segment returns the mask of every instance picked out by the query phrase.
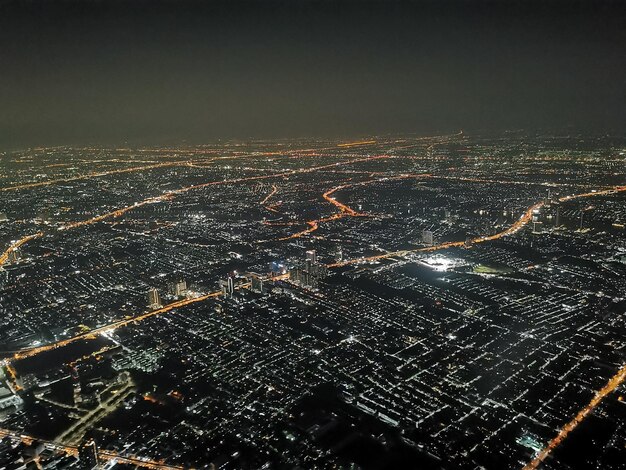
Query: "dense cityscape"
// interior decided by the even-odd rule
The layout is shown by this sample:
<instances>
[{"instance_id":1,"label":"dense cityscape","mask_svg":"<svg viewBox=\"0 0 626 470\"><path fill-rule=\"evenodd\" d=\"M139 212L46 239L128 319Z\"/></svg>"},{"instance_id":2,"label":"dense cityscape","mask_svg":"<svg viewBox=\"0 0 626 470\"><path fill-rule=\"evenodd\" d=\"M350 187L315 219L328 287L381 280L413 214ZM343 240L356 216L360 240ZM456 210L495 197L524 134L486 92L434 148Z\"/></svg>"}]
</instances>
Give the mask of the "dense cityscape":
<instances>
[{"instance_id":1,"label":"dense cityscape","mask_svg":"<svg viewBox=\"0 0 626 470\"><path fill-rule=\"evenodd\" d=\"M46 147L0 152L0 345L2 364L0 392L0 469L184 468L543 469L623 469L626 458L626 139L603 135L514 132L435 135L370 136L357 141L316 140L234 141L171 147Z\"/></svg>"}]
</instances>

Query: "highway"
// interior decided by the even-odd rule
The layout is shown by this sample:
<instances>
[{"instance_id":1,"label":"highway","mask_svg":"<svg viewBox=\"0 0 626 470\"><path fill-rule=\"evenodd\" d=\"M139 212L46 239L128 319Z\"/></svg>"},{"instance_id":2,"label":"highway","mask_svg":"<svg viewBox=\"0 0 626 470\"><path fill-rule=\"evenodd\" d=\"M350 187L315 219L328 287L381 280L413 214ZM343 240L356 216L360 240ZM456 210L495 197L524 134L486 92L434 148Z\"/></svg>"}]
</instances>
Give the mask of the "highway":
<instances>
[{"instance_id":1,"label":"highway","mask_svg":"<svg viewBox=\"0 0 626 470\"><path fill-rule=\"evenodd\" d=\"M166 162L149 165L99 172L94 172L82 175L72 177L62 178L44 181L27 183L23 184L5 187L0 187L0 191L4 192L31 188L40 187L62 183L111 175L118 174L149 170L151 169L172 166L184 166L189 164L191 162L183 162L177 161L175 162Z\"/></svg>"},{"instance_id":2,"label":"highway","mask_svg":"<svg viewBox=\"0 0 626 470\"><path fill-rule=\"evenodd\" d=\"M124 400L135 391L134 384L128 373L123 384L114 383L101 392L99 396L106 395L110 392L111 394L107 399L101 402L94 408L88 411L78 419L68 428L55 438L55 442L71 445L79 445L83 438L89 427L100 421L106 416L117 409Z\"/></svg>"},{"instance_id":3,"label":"highway","mask_svg":"<svg viewBox=\"0 0 626 470\"><path fill-rule=\"evenodd\" d=\"M149 170L157 168L183 166L198 167L202 167L201 163L208 163L220 159L232 159L245 157L251 155L247 154L245 155L227 156L208 159L201 162L185 161L170 161L140 166L98 172L98 171L80 175L41 181L27 183L4 187L0 187L0 192L14 191L25 189L29 189L57 184L118 174ZM368 141L353 142L337 144L335 147L329 147L325 149L342 148L347 148L377 143L373 140ZM271 155L290 155L299 152L309 151L312 149L303 149L301 150L292 150L285 152L275 152ZM206 151L202 150L194 153L206 154ZM120 149L127 151L130 149ZM159 150L159 152L164 152L164 150ZM191 152L187 149L187 153Z\"/></svg>"},{"instance_id":4,"label":"highway","mask_svg":"<svg viewBox=\"0 0 626 470\"><path fill-rule=\"evenodd\" d=\"M359 141L344 143L338 144L337 147L342 148L347 148L366 145L376 144L378 142L375 140L369 140L367 141Z\"/></svg>"},{"instance_id":5,"label":"highway","mask_svg":"<svg viewBox=\"0 0 626 470\"><path fill-rule=\"evenodd\" d=\"M273 184L271 192L262 200L258 203L262 206L267 210L271 212L278 213L280 212L274 207L278 205L277 204L269 205L268 202L278 191L278 189L277 185Z\"/></svg>"},{"instance_id":6,"label":"highway","mask_svg":"<svg viewBox=\"0 0 626 470\"><path fill-rule=\"evenodd\" d=\"M181 470L185 467L179 466L168 465L161 462L143 457L133 456L120 456L116 451L102 450L98 450L98 456L101 462L114 462L136 466L140 468L166 470ZM0 437L3 438L7 437L16 441L20 441L27 445L29 445L35 441L40 442L49 450L60 452L70 455L78 456L78 447L60 444L53 441L39 439L34 437L17 433L4 429L0 429Z\"/></svg>"},{"instance_id":7,"label":"highway","mask_svg":"<svg viewBox=\"0 0 626 470\"><path fill-rule=\"evenodd\" d=\"M9 258L10 254L19 248L24 244L33 239L41 237L43 234L43 232L39 232L34 234L25 236L19 240L11 244L0 256L0 267L7 263Z\"/></svg>"},{"instance_id":8,"label":"highway","mask_svg":"<svg viewBox=\"0 0 626 470\"><path fill-rule=\"evenodd\" d=\"M96 337L110 332L133 323L139 322L148 318L165 313L184 306L204 301L210 298L214 298L223 295L221 291L211 293L188 299L179 300L166 305L160 308L118 321L109 324L69 338L57 342L19 351L13 355L13 360L19 360L34 356L44 352L60 348L81 340L92 339Z\"/></svg>"},{"instance_id":9,"label":"highway","mask_svg":"<svg viewBox=\"0 0 626 470\"><path fill-rule=\"evenodd\" d=\"M562 427L557 434L547 445L542 451L540 451L532 461L522 468L524 470L533 470L538 468L541 464L567 437L571 432L575 430L578 426L602 401L605 397L611 393L626 380L626 365L624 365L615 375L611 377L605 386L597 392L589 404L579 411L574 418Z\"/></svg>"},{"instance_id":10,"label":"highway","mask_svg":"<svg viewBox=\"0 0 626 470\"><path fill-rule=\"evenodd\" d=\"M264 199L259 202L259 204L264 206L277 192L278 191L278 187L274 184L273 186L272 184L272 190Z\"/></svg>"},{"instance_id":11,"label":"highway","mask_svg":"<svg viewBox=\"0 0 626 470\"><path fill-rule=\"evenodd\" d=\"M43 352L59 348L80 340L91 339L123 327L185 306L221 296L222 292L212 292L197 297L176 301L157 309L111 323L79 335L54 343L15 352L11 358L4 361L12 382L18 391L20 389L11 362L35 356ZM393 157L384 155L352 159L341 162L302 169L264 175L204 183L180 188L89 219L64 225L58 230L67 230L92 224L111 218L118 217L129 211L141 206L166 200L188 191L209 186L284 177L366 161ZM599 390L589 404L577 413L573 419L562 427L557 435L523 470L535 470L599 404L607 396L626 380L626 365L615 374L603 388ZM309 234L318 229L320 223L338 219L346 216L357 217L365 215L338 201L332 195L337 191L348 187L395 179L432 176L431 175L403 175L340 185L325 192L322 197L337 208L338 212L327 217L306 222L307 229L282 239L286 240ZM466 241L453 241L429 247L391 252L373 256L353 259L326 265L330 268L369 262L421 252L431 252L465 245ZM532 219L533 213L541 209L543 202L539 202L529 207L511 226L493 235L474 238L471 243L476 244L496 240L515 233L527 225ZM181 467L163 465L162 463L133 457L121 457L114 453L101 450L100 455L103 460L115 460L147 468L156 468L177 469ZM574 199L601 196L626 191L626 186L615 187L566 196L559 198L559 202L566 202ZM7 262L11 253L29 241L43 236L43 231L24 237L10 245L8 249L0 255L0 267ZM76 448L55 443L47 443L70 454L76 454ZM22 439L33 439L29 437L20 436L10 431L0 430L0 434ZM261 203L267 202L277 189L275 185L274 190ZM249 288L249 283L237 285L237 289ZM274 279L286 279L285 274ZM372 142L358 143L362 145Z\"/></svg>"},{"instance_id":12,"label":"highway","mask_svg":"<svg viewBox=\"0 0 626 470\"><path fill-rule=\"evenodd\" d=\"M323 193L322 197L328 202L332 204L340 210L329 216L323 218L311 220L304 222L309 226L306 229L278 239L280 241L284 241L304 236L316 231L321 223L337 220L347 216L352 217L367 217L368 214L356 211L347 205L338 201L331 196L337 191L352 187L393 180L402 179L428 177L432 175L426 174L409 174L392 177L386 177L377 179L373 179L354 183L348 183L337 186ZM289 225L293 225L291 222Z\"/></svg>"},{"instance_id":13,"label":"highway","mask_svg":"<svg viewBox=\"0 0 626 470\"><path fill-rule=\"evenodd\" d=\"M466 241L452 241L428 247L407 250L403 250L366 257L356 258L326 265L331 268L363 263L396 257L401 257L412 253L427 252L432 252L454 247L460 247L465 245ZM526 225L532 220L533 213L541 208L545 203L543 201L530 206L516 222L504 230L493 235L474 238L471 243L476 244L499 239L505 236L510 235L518 231ZM616 186L611 188L566 196L559 198L558 202L566 202L574 199L599 196L613 194L620 192L626 191L626 186Z\"/></svg>"},{"instance_id":14,"label":"highway","mask_svg":"<svg viewBox=\"0 0 626 470\"><path fill-rule=\"evenodd\" d=\"M553 187L564 187L585 186L580 184L567 183L545 182L518 181L512 180L498 180L481 178L453 176L443 176L433 176L433 178L439 179L460 181L481 183L500 184L527 186L542 186L550 188Z\"/></svg>"},{"instance_id":15,"label":"highway","mask_svg":"<svg viewBox=\"0 0 626 470\"><path fill-rule=\"evenodd\" d=\"M114 330L175 309L222 295L221 290L189 299L185 299L173 302L161 308L109 324L58 342L20 351L14 353L13 360L19 360L34 356L43 352L65 346L79 340L90 339ZM390 258L405 256L412 253L437 251L453 247L465 246L466 241L454 241L412 250L402 250L369 257L356 258L335 263L328 264L327 267L333 268ZM517 232L531 221L533 213L544 205L542 201L529 207L517 221L506 229L493 235L476 238L470 241L475 244L495 240ZM578 198L606 195L626 191L626 186L619 186L608 189L561 197L558 201L563 202ZM330 220L341 217L342 213L354 212L354 210L330 197L331 193L341 188L337 187L325 193L330 200L343 211L320 221ZM310 221L309 234L315 227L316 221ZM355 184L365 184L379 180L369 180ZM241 284L238 289L249 287L249 284ZM285 279L284 275L273 278L274 280ZM421 176L425 175L407 175L403 178Z\"/></svg>"},{"instance_id":16,"label":"highway","mask_svg":"<svg viewBox=\"0 0 626 470\"><path fill-rule=\"evenodd\" d=\"M221 185L283 177L313 172L324 169L334 168L345 165L379 159L392 158L385 155L359 158L318 166L266 175L229 179L198 184L184 187L174 190L168 191L161 195L148 198L128 206L124 207L81 221L68 223L58 228L59 231L64 231L97 223L112 218L116 218L132 210L146 205L165 201L171 199L177 195L193 190L216 185ZM5 264L8 260L10 253L14 251L30 240L44 236L43 231L38 233L27 235L9 246L0 257L0 267Z\"/></svg>"}]
</instances>

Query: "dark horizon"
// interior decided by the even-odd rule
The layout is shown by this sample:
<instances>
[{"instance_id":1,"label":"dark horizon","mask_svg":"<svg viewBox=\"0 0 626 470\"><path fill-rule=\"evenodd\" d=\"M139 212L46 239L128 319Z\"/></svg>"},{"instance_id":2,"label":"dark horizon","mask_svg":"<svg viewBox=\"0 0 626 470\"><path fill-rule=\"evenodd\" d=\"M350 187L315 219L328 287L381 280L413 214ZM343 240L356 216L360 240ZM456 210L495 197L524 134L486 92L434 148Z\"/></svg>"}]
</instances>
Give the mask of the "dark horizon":
<instances>
[{"instance_id":1,"label":"dark horizon","mask_svg":"<svg viewBox=\"0 0 626 470\"><path fill-rule=\"evenodd\" d=\"M387 2L273 1L239 2L72 2L0 2L0 150L46 145L117 144L205 143L222 139L262 139L303 137L347 138L366 135L519 129L573 129L577 131L621 133L626 129L626 54L625 10L620 2L503 2L499 1Z\"/></svg>"}]
</instances>

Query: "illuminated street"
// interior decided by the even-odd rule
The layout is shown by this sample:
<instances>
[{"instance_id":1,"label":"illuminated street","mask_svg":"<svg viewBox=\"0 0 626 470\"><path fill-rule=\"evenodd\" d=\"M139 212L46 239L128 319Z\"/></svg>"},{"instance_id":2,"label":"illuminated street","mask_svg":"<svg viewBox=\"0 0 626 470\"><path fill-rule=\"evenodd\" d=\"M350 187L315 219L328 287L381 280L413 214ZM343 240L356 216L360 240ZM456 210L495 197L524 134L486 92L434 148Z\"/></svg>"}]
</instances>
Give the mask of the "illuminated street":
<instances>
[{"instance_id":1,"label":"illuminated street","mask_svg":"<svg viewBox=\"0 0 626 470\"><path fill-rule=\"evenodd\" d=\"M626 470L626 7L618 0L0 0L0 470Z\"/></svg>"},{"instance_id":2,"label":"illuminated street","mask_svg":"<svg viewBox=\"0 0 626 470\"><path fill-rule=\"evenodd\" d=\"M268 151L267 145L216 149L219 159L201 153L202 165L193 164L194 148L177 151L184 164L151 165L148 172L97 170L86 176L56 175L49 185L15 181L10 215L22 213L19 224L1 224L5 247L1 261L8 280L0 294L5 315L4 368L9 389L25 403L4 421L15 435L28 434L62 446L79 444L88 434L97 440L103 460L113 455L176 466L211 463L216 456L246 444L245 462L307 462L325 448L309 427L333 418L339 426L375 418L375 429L398 449L414 441L410 459L432 469L447 461L505 468L560 468L560 451L588 420L623 395L624 370L617 354L609 355L606 348L617 348L624 266L618 253L601 248L607 244L623 244L624 186L601 182L623 156L598 148L608 159L593 172L575 174L566 169L567 185L528 179L508 165L501 181L496 177L508 147L460 134L415 140L412 146L381 138L357 145L294 142L292 150ZM79 186L82 198L44 207L30 207L31 200L54 201L61 181ZM480 170L459 169L445 148L466 147L464 158L481 162ZM243 429L260 437L248 442L234 434L224 441L223 428ZM114 396L115 378L128 370L134 383ZM590 159L565 141L561 150L572 161ZM188 446L190 433L210 451L200 458ZM329 407L313 414L307 402L325 396ZM167 421L167 428L148 426L140 414ZM609 276L600 284L588 270L591 263ZM546 159L530 156L517 165L546 165ZM116 149L113 161L131 161L134 155ZM354 458L342 453L324 458L330 463ZM287 445L291 438L300 441L297 454ZM502 156L485 160L485 147ZM47 324L47 333L31 329L34 324ZM620 426L606 443L619 441ZM125 192L130 177L138 191ZM98 195L107 178L107 198ZM567 253L573 242L585 249ZM185 279L183 287L172 290L177 279ZM148 300L148 289L155 289L159 296ZM597 308L611 313L596 319ZM494 452L494 441L508 442ZM42 434L40 420L50 423ZM208 393L206 382L220 393ZM536 141L539 156L545 143ZM257 200L253 207L238 201Z\"/></svg>"}]
</instances>

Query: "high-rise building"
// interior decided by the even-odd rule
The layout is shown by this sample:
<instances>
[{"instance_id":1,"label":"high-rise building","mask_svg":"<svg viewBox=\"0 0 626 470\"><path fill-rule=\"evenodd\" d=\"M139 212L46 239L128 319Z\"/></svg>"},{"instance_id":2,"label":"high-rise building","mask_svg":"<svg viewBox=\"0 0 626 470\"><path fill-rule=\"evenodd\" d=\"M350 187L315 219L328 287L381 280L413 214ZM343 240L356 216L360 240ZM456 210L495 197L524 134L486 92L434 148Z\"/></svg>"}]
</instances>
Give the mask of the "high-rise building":
<instances>
[{"instance_id":1,"label":"high-rise building","mask_svg":"<svg viewBox=\"0 0 626 470\"><path fill-rule=\"evenodd\" d=\"M234 279L232 276L228 276L226 280L221 280L219 284L220 284L222 293L224 296L231 297L234 293Z\"/></svg>"},{"instance_id":2,"label":"high-rise building","mask_svg":"<svg viewBox=\"0 0 626 470\"><path fill-rule=\"evenodd\" d=\"M8 281L9 277L8 273L4 268L0 267L0 289L4 288L8 285Z\"/></svg>"},{"instance_id":3,"label":"high-rise building","mask_svg":"<svg viewBox=\"0 0 626 470\"><path fill-rule=\"evenodd\" d=\"M312 264L316 264L317 262L317 255L315 250L310 250L306 252L306 260L311 262Z\"/></svg>"},{"instance_id":4,"label":"high-rise building","mask_svg":"<svg viewBox=\"0 0 626 470\"><path fill-rule=\"evenodd\" d=\"M581 230L582 232L584 225L584 211L581 210L580 215L580 221L579 230Z\"/></svg>"},{"instance_id":5,"label":"high-rise building","mask_svg":"<svg viewBox=\"0 0 626 470\"><path fill-rule=\"evenodd\" d=\"M294 282L300 282L301 280L301 274L302 270L296 267L296 268L291 269L289 272L289 279Z\"/></svg>"},{"instance_id":6,"label":"high-rise building","mask_svg":"<svg viewBox=\"0 0 626 470\"><path fill-rule=\"evenodd\" d=\"M432 231L428 230L423 230L422 233L422 242L428 245L433 245L434 243L434 235Z\"/></svg>"},{"instance_id":7,"label":"high-rise building","mask_svg":"<svg viewBox=\"0 0 626 470\"><path fill-rule=\"evenodd\" d=\"M291 280L301 285L306 287L317 288L318 284L319 277L313 274L306 269L296 268L290 271L290 280Z\"/></svg>"},{"instance_id":8,"label":"high-rise building","mask_svg":"<svg viewBox=\"0 0 626 470\"><path fill-rule=\"evenodd\" d=\"M157 309L162 307L160 296L158 290L155 288L151 288L148 292L148 306L153 309Z\"/></svg>"},{"instance_id":9,"label":"high-rise building","mask_svg":"<svg viewBox=\"0 0 626 470\"><path fill-rule=\"evenodd\" d=\"M249 275L251 282L251 290L255 292L264 293L264 279L262 275L256 273L250 272Z\"/></svg>"},{"instance_id":10,"label":"high-rise building","mask_svg":"<svg viewBox=\"0 0 626 470\"><path fill-rule=\"evenodd\" d=\"M339 262L343 261L343 254L342 249L340 245L338 245L335 252L335 262Z\"/></svg>"},{"instance_id":11,"label":"high-rise building","mask_svg":"<svg viewBox=\"0 0 626 470\"><path fill-rule=\"evenodd\" d=\"M317 266L316 273L315 273L318 278L323 279L327 277L328 275L328 269L325 265L321 264L318 264Z\"/></svg>"},{"instance_id":12,"label":"high-rise building","mask_svg":"<svg viewBox=\"0 0 626 470\"><path fill-rule=\"evenodd\" d=\"M91 470L98 469L99 467L98 453L96 443L91 438L80 445L78 454L79 456L79 466L81 470Z\"/></svg>"},{"instance_id":13,"label":"high-rise building","mask_svg":"<svg viewBox=\"0 0 626 470\"><path fill-rule=\"evenodd\" d=\"M560 209L558 206L556 210L555 222L555 226L558 227L560 226Z\"/></svg>"},{"instance_id":14,"label":"high-rise building","mask_svg":"<svg viewBox=\"0 0 626 470\"><path fill-rule=\"evenodd\" d=\"M169 288L170 294L176 297L182 296L186 293L187 289L186 281L184 280L178 280L171 283L170 282Z\"/></svg>"},{"instance_id":15,"label":"high-rise building","mask_svg":"<svg viewBox=\"0 0 626 470\"><path fill-rule=\"evenodd\" d=\"M76 370L74 368L71 373L73 392L74 405L77 406L82 402L82 393L81 389L80 378Z\"/></svg>"},{"instance_id":16,"label":"high-rise building","mask_svg":"<svg viewBox=\"0 0 626 470\"><path fill-rule=\"evenodd\" d=\"M326 266L318 262L316 254L314 250L306 251L306 258L304 262L304 267L300 261L290 272L290 279L295 282L307 287L317 288L319 284L319 280L325 278L328 274L328 270Z\"/></svg>"}]
</instances>

